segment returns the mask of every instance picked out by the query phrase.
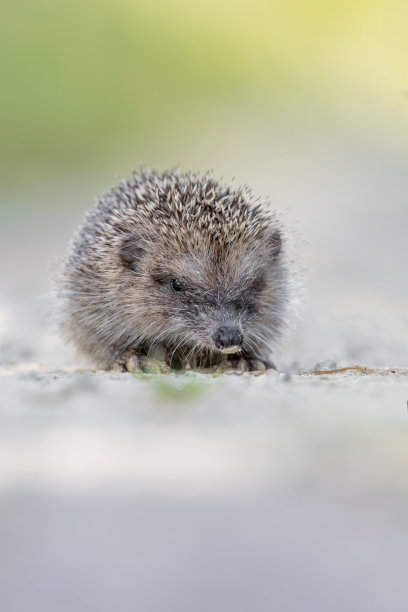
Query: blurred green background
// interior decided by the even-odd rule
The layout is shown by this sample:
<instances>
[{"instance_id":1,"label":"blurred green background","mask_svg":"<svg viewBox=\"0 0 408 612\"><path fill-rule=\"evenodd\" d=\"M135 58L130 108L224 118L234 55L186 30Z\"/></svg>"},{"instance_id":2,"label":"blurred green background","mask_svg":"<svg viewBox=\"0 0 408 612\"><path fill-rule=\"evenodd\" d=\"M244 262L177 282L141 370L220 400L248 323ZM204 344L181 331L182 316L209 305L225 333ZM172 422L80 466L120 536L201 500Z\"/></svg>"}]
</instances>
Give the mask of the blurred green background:
<instances>
[{"instance_id":1,"label":"blurred green background","mask_svg":"<svg viewBox=\"0 0 408 612\"><path fill-rule=\"evenodd\" d=\"M228 139L229 151L240 148L240 132L271 129L290 132L321 130L334 124L353 129L381 129L405 140L408 108L408 45L407 41L408 3L403 0L347 0L327 2L320 0L214 0L200 1L72 0L3 0L0 30L2 88L0 118L2 159L0 168L3 190L27 189L46 179L62 176L100 176L109 173L109 185L115 172L126 174L141 162L168 165L211 162L211 154L200 156L200 148L219 151Z\"/></svg>"}]
</instances>

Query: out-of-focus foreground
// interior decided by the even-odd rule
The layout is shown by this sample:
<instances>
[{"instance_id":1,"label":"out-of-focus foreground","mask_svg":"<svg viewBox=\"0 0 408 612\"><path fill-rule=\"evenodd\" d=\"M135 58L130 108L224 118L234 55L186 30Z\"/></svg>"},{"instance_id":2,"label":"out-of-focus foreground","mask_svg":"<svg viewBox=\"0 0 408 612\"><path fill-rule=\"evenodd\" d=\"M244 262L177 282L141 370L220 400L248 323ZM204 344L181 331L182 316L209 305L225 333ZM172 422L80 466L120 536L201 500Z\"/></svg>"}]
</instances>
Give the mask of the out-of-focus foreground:
<instances>
[{"instance_id":1,"label":"out-of-focus foreground","mask_svg":"<svg viewBox=\"0 0 408 612\"><path fill-rule=\"evenodd\" d=\"M296 375L327 359L340 366L407 367L408 304L407 261L408 194L406 2L261 2L134 2L130 1L39 2L6 2L0 38L3 81L0 125L2 131L0 261L0 601L5 612L209 610L387 610L406 606L408 376L399 375ZM93 196L141 163L206 170L250 184L258 195L265 195L295 229L309 278L304 312L298 328L275 359L283 375L206 377L199 375L140 380L129 375L95 372L64 346L49 324L49 276Z\"/></svg>"}]
</instances>

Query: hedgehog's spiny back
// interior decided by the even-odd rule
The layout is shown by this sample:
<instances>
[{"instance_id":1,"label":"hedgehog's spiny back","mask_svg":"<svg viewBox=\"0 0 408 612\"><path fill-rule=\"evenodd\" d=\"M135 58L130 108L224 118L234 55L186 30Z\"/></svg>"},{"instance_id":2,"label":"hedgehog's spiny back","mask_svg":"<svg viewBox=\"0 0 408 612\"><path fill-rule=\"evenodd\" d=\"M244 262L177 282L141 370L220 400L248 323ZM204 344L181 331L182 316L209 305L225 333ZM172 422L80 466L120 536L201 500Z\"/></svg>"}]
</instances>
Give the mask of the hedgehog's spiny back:
<instances>
[{"instance_id":1,"label":"hedgehog's spiny back","mask_svg":"<svg viewBox=\"0 0 408 612\"><path fill-rule=\"evenodd\" d=\"M248 241L254 238L272 224L277 224L276 218L264 205L255 201L249 189L245 187L233 190L218 183L209 176L202 177L189 173L182 174L165 172L160 174L153 171L146 171L139 175L135 174L132 180L122 180L119 186L113 189L99 199L98 211L109 216L109 222L127 226L131 220L162 235L182 241L187 239L202 243L216 241L222 244L227 244L234 240Z\"/></svg>"}]
</instances>

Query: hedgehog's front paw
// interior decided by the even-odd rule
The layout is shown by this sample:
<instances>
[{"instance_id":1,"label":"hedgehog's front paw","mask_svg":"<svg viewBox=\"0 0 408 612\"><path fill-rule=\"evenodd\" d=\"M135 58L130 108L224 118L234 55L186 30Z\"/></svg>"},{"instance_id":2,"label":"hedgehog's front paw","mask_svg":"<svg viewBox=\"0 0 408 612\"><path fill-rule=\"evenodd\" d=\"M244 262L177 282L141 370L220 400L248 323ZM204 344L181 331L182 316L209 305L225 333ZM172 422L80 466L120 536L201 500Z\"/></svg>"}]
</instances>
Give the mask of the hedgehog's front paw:
<instances>
[{"instance_id":1,"label":"hedgehog's front paw","mask_svg":"<svg viewBox=\"0 0 408 612\"><path fill-rule=\"evenodd\" d=\"M275 369L274 364L270 361L249 355L234 355L229 357L228 362L231 369L244 372L261 372L270 369Z\"/></svg>"},{"instance_id":2,"label":"hedgehog's front paw","mask_svg":"<svg viewBox=\"0 0 408 612\"><path fill-rule=\"evenodd\" d=\"M149 359L147 355L133 351L128 351L117 358L114 364L113 369L117 371L135 373L139 372L155 374L166 373L169 371L169 367L162 361L154 358Z\"/></svg>"},{"instance_id":3,"label":"hedgehog's front paw","mask_svg":"<svg viewBox=\"0 0 408 612\"><path fill-rule=\"evenodd\" d=\"M144 366L147 361L147 355L130 350L120 354L115 361L113 365L113 370L123 372L129 371L130 372L142 371Z\"/></svg>"}]
</instances>

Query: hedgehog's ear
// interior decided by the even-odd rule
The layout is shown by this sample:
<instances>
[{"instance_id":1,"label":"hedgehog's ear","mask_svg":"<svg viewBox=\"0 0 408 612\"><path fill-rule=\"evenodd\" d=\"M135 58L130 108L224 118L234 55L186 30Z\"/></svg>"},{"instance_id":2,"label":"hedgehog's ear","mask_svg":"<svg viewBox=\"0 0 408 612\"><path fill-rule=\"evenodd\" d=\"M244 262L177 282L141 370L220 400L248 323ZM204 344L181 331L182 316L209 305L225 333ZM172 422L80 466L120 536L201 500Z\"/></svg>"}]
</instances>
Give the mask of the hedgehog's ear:
<instances>
[{"instance_id":1,"label":"hedgehog's ear","mask_svg":"<svg viewBox=\"0 0 408 612\"><path fill-rule=\"evenodd\" d=\"M268 240L269 251L271 255L272 259L274 259L278 257L281 251L282 245L282 236L280 230L274 230L272 234L269 235Z\"/></svg>"},{"instance_id":2,"label":"hedgehog's ear","mask_svg":"<svg viewBox=\"0 0 408 612\"><path fill-rule=\"evenodd\" d=\"M136 272L138 272L140 268L140 263L146 252L143 239L138 234L127 234L120 240L119 255L124 266Z\"/></svg>"}]
</instances>

